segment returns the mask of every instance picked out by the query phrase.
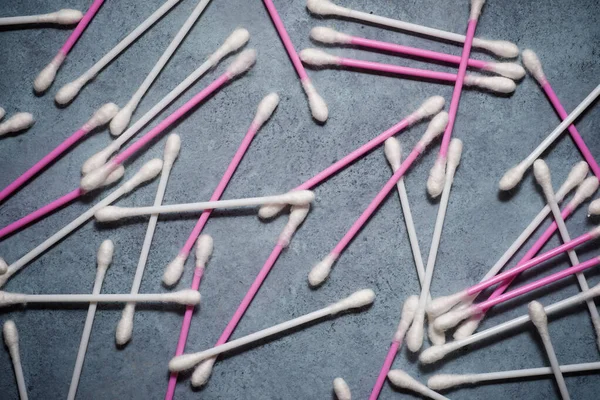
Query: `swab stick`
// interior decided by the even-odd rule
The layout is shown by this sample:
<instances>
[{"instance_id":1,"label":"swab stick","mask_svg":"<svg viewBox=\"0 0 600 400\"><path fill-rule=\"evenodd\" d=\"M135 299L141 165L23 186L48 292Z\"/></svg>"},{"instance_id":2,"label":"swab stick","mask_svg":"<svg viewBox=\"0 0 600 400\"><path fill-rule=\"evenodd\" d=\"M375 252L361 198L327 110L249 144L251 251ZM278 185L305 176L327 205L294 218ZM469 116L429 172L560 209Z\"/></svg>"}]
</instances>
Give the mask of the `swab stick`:
<instances>
[{"instance_id":1,"label":"swab stick","mask_svg":"<svg viewBox=\"0 0 600 400\"><path fill-rule=\"evenodd\" d=\"M89 341L97 307L97 303L90 303L82 335L69 390L67 400L74 400L76 395L78 386ZM98 251L97 258L97 271L93 291L94 296L100 294L106 272L112 261L114 250L114 243L110 240L105 240L101 245Z\"/></svg>"},{"instance_id":2,"label":"swab stick","mask_svg":"<svg viewBox=\"0 0 600 400\"><path fill-rule=\"evenodd\" d=\"M233 157L217 187L211 196L210 201L218 201L221 197L230 180L249 147L256 134L271 116L275 110L279 103L279 96L275 93L271 93L262 99L257 108L256 113L245 136ZM168 286L171 286L178 282L184 270L184 265L191 250L212 212L212 209L208 209L203 212L183 247L175 258L169 264L166 268L163 277L163 283Z\"/></svg>"},{"instance_id":3,"label":"swab stick","mask_svg":"<svg viewBox=\"0 0 600 400\"><path fill-rule=\"evenodd\" d=\"M527 49L522 52L522 61L525 67L536 80L543 90L557 113L562 120L566 119L568 115L546 77L539 59L535 53L531 49ZM572 124L567 128L573 140L587 162L596 177L600 180L600 167L579 133L575 125Z\"/></svg>"},{"instance_id":4,"label":"swab stick","mask_svg":"<svg viewBox=\"0 0 600 400\"><path fill-rule=\"evenodd\" d=\"M65 85L59 90L55 96L55 101L59 104L64 105L71 102L79 93L84 86L93 79L110 63L115 59L126 49L149 29L173 7L182 0L168 0L123 39L77 79Z\"/></svg>"},{"instance_id":5,"label":"swab stick","mask_svg":"<svg viewBox=\"0 0 600 400\"><path fill-rule=\"evenodd\" d=\"M273 0L263 0L264 3L289 57L300 79L300 81L308 99L311 112L314 119L320 122L325 122L328 117L328 108L326 103L323 98L319 95L307 74L279 15L272 1Z\"/></svg>"},{"instance_id":6,"label":"swab stick","mask_svg":"<svg viewBox=\"0 0 600 400\"><path fill-rule=\"evenodd\" d=\"M333 384L334 391L336 396L338 400L351 400L351 393L350 389L348 385L343 378L339 377L334 379Z\"/></svg>"},{"instance_id":7,"label":"swab stick","mask_svg":"<svg viewBox=\"0 0 600 400\"><path fill-rule=\"evenodd\" d=\"M39 73L34 82L34 88L36 92L41 93L47 90L55 79L56 74L70 51L100 8L104 2L104 0L94 0L92 4L59 51L50 63Z\"/></svg>"},{"instance_id":8,"label":"swab stick","mask_svg":"<svg viewBox=\"0 0 600 400\"><path fill-rule=\"evenodd\" d=\"M406 172L418 157L436 137L440 135L447 122L447 113L443 112L433 119L424 135L413 149L397 171L392 176L383 187L330 253L321 261L315 265L309 274L308 279L310 285L314 287L321 285L330 274L332 266L339 257L342 252L370 218L387 196L394 188L399 180Z\"/></svg>"},{"instance_id":9,"label":"swab stick","mask_svg":"<svg viewBox=\"0 0 600 400\"><path fill-rule=\"evenodd\" d=\"M111 206L98 210L95 214L96 220L101 222L114 221L128 217L153 214L166 214L196 211L202 211L208 209L236 208L276 203L281 204L302 205L310 203L315 199L314 192L310 191L295 191L279 195L238 199L203 202L182 204L132 208Z\"/></svg>"},{"instance_id":10,"label":"swab stick","mask_svg":"<svg viewBox=\"0 0 600 400\"><path fill-rule=\"evenodd\" d=\"M0 192L0 203L33 178L38 173L58 158L90 132L96 128L105 124L117 113L118 107L112 103L107 103L97 110L88 122L87 122L78 130L60 144Z\"/></svg>"},{"instance_id":11,"label":"swab stick","mask_svg":"<svg viewBox=\"0 0 600 400\"><path fill-rule=\"evenodd\" d=\"M562 123L557 126L540 144L540 145L521 162L507 171L501 179L499 183L500 190L509 190L515 187L522 179L524 174L534 161L540 157L545 151L560 135L567 128L589 107L600 94L600 83L568 116L564 118Z\"/></svg>"},{"instance_id":12,"label":"swab stick","mask_svg":"<svg viewBox=\"0 0 600 400\"><path fill-rule=\"evenodd\" d=\"M191 368L203 361L223 353L257 341L262 339L291 329L328 316L333 316L343 311L360 308L372 304L375 298L375 293L369 289L365 289L356 292L350 296L326 307L316 311L257 332L198 353L186 354L174 357L169 363L169 369L173 372L180 372Z\"/></svg>"},{"instance_id":13,"label":"swab stick","mask_svg":"<svg viewBox=\"0 0 600 400\"><path fill-rule=\"evenodd\" d=\"M166 142L163 158L163 166L154 202L155 206L160 205L163 200L172 167L179 153L181 145L180 137L176 134L170 134ZM134 279L130 294L138 294L144 273L154 234L158 218L158 214L153 214L150 218L147 228L138 262ZM135 307L135 303L127 303L124 308L116 330L116 344L123 347L131 338L133 330Z\"/></svg>"},{"instance_id":14,"label":"swab stick","mask_svg":"<svg viewBox=\"0 0 600 400\"><path fill-rule=\"evenodd\" d=\"M376 24L433 37L458 43L464 43L467 38L463 35L393 19L351 9L337 5L328 0L307 0L307 7L313 14L322 15L335 15L347 18ZM519 56L519 48L514 44L507 41L485 40L474 37L473 42L474 47L487 50L500 57L513 58Z\"/></svg>"},{"instance_id":15,"label":"swab stick","mask_svg":"<svg viewBox=\"0 0 600 400\"><path fill-rule=\"evenodd\" d=\"M90 219L98 209L102 208L128 193L132 191L140 185L156 177L161 172L163 162L159 159L153 159L141 167L139 171L130 179L114 191L50 237L9 266L7 272L0 276L0 288L16 273L22 268L72 232L78 228Z\"/></svg>"},{"instance_id":16,"label":"swab stick","mask_svg":"<svg viewBox=\"0 0 600 400\"><path fill-rule=\"evenodd\" d=\"M83 17L83 15L80 11L71 9L61 9L61 10L51 13L36 15L9 17L0 18L0 26L20 25L29 24L49 24L70 25L78 23Z\"/></svg>"},{"instance_id":17,"label":"swab stick","mask_svg":"<svg viewBox=\"0 0 600 400\"><path fill-rule=\"evenodd\" d=\"M27 387L25 383L20 356L19 345L19 338L18 331L15 324L12 320L7 320L3 326L3 334L5 343L9 351L12 361L20 399L23 400L28 400Z\"/></svg>"},{"instance_id":18,"label":"swab stick","mask_svg":"<svg viewBox=\"0 0 600 400\"><path fill-rule=\"evenodd\" d=\"M440 96L434 96L429 98L414 112L395 125L360 147L317 174L294 189L292 190L301 190L310 189L327 179L383 143L389 138L413 124L421 120L439 113L443 108L445 100ZM262 218L271 218L278 214L284 207L284 205L269 205L261 207L258 214ZM431 123L435 120L437 124L445 123L443 114L434 118Z\"/></svg>"},{"instance_id":19,"label":"swab stick","mask_svg":"<svg viewBox=\"0 0 600 400\"><path fill-rule=\"evenodd\" d=\"M402 370L397 369L389 372L388 377L391 383L396 386L405 389L409 390L424 396L431 399L438 400L449 400L447 397L443 396L429 388L423 384L412 377Z\"/></svg>"},{"instance_id":20,"label":"swab stick","mask_svg":"<svg viewBox=\"0 0 600 400\"><path fill-rule=\"evenodd\" d=\"M127 126L133 113L136 109L140 101L168 62L174 53L183 41L204 10L211 0L201 0L186 20L171 42L153 67L140 86L129 101L120 111L110 125L110 132L114 135L120 135Z\"/></svg>"},{"instance_id":21,"label":"swab stick","mask_svg":"<svg viewBox=\"0 0 600 400\"><path fill-rule=\"evenodd\" d=\"M314 40L328 44L341 44L352 45L405 55L414 56L430 60L440 61L458 65L462 57L443 53L391 43L374 40L353 36L339 32L327 27L316 27L311 30L310 36ZM518 64L514 63L500 63L469 59L468 66L477 69L492 72L505 77L516 80L523 78L526 74L525 69Z\"/></svg>"},{"instance_id":22,"label":"swab stick","mask_svg":"<svg viewBox=\"0 0 600 400\"><path fill-rule=\"evenodd\" d=\"M206 61L163 98L121 135L113 141L104 149L90 157L82 166L82 174L86 174L104 165L111 155L116 152L130 139L158 114L200 78L211 68L217 65L221 59L245 45L249 38L249 34L247 30L238 28L227 38L221 47L208 57Z\"/></svg>"},{"instance_id":23,"label":"swab stick","mask_svg":"<svg viewBox=\"0 0 600 400\"><path fill-rule=\"evenodd\" d=\"M300 57L303 62L310 65L321 67L331 65L362 69L370 71L378 71L400 75L411 76L448 82L456 82L459 77L455 74L400 66L353 59L335 56L315 48L308 48L300 51ZM510 93L514 91L516 87L515 82L510 79L502 77L488 77L471 75L467 75L464 80L465 85L478 87L501 93Z\"/></svg>"},{"instance_id":24,"label":"swab stick","mask_svg":"<svg viewBox=\"0 0 600 400\"><path fill-rule=\"evenodd\" d=\"M33 115L25 112L21 112L14 115L10 118L0 124L0 137L10 133L18 132L29 128L33 125L35 121Z\"/></svg>"},{"instance_id":25,"label":"swab stick","mask_svg":"<svg viewBox=\"0 0 600 400\"><path fill-rule=\"evenodd\" d=\"M480 342L487 339L525 325L530 321L530 316L526 314L480 332L475 333L471 336L438 346L431 346L420 353L419 359L421 363L426 364L433 363L442 359L448 354L468 345ZM600 295L600 284L578 294L545 307L545 311L548 315L562 311Z\"/></svg>"},{"instance_id":26,"label":"swab stick","mask_svg":"<svg viewBox=\"0 0 600 400\"><path fill-rule=\"evenodd\" d=\"M543 343L549 361L563 400L569 400L570 398L562 373L560 369L560 365L556 356L550 337L548 329L548 323L547 316L542 305L538 301L533 301L528 305L529 315L531 320L536 327Z\"/></svg>"},{"instance_id":27,"label":"swab stick","mask_svg":"<svg viewBox=\"0 0 600 400\"><path fill-rule=\"evenodd\" d=\"M194 108L205 99L218 90L237 76L244 73L254 65L256 58L256 51L252 49L243 51L228 67L225 73L219 77L162 121L142 137L122 151L106 164L90 172L81 179L80 186L83 190L88 191L93 190L103 183L107 176L126 160L138 152L147 144Z\"/></svg>"}]
</instances>

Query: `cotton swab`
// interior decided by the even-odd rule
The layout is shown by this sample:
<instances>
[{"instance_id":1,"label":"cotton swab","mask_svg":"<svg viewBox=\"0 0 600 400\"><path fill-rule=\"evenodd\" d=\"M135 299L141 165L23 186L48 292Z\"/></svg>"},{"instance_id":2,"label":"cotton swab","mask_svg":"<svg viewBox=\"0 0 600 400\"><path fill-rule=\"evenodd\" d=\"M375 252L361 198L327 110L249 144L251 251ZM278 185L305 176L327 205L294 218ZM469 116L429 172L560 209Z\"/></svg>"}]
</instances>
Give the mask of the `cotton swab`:
<instances>
[{"instance_id":1,"label":"cotton swab","mask_svg":"<svg viewBox=\"0 0 600 400\"><path fill-rule=\"evenodd\" d=\"M440 96L434 96L429 98L413 113L379 135L317 174L293 190L300 190L309 189L317 185L383 143L389 138L413 124L421 120L439 113L443 108L445 100ZM264 219L271 218L278 214L284 207L283 205L269 205L261 207L259 211L259 217ZM445 123L443 115L434 117L436 124Z\"/></svg>"},{"instance_id":2,"label":"cotton swab","mask_svg":"<svg viewBox=\"0 0 600 400\"><path fill-rule=\"evenodd\" d=\"M9 17L0 18L0 26L20 25L29 24L49 24L70 25L78 23L83 17L83 15L80 11L71 9L61 9L61 10L51 13L36 15Z\"/></svg>"},{"instance_id":3,"label":"cotton swab","mask_svg":"<svg viewBox=\"0 0 600 400\"><path fill-rule=\"evenodd\" d=\"M110 125L110 132L114 135L120 135L127 126L133 113L136 109L140 101L168 62L174 53L183 41L204 10L211 0L201 0L189 16L144 80L127 104L122 108Z\"/></svg>"},{"instance_id":4,"label":"cotton swab","mask_svg":"<svg viewBox=\"0 0 600 400\"><path fill-rule=\"evenodd\" d=\"M85 123L82 127L60 144L44 157L0 192L0 203L9 196L34 177L38 173L54 161L85 136L94 129L107 123L118 111L118 107L112 103L107 103L98 109L94 114L89 121Z\"/></svg>"},{"instance_id":5,"label":"cotton swab","mask_svg":"<svg viewBox=\"0 0 600 400\"><path fill-rule=\"evenodd\" d=\"M372 23L441 39L463 44L467 38L463 35L458 34L394 19L375 15L351 9L337 5L328 0L307 0L307 7L313 14L322 15L335 15L351 19ZM513 58L519 56L519 48L514 44L507 41L488 40L473 38L473 47L487 50L500 57L509 58Z\"/></svg>"},{"instance_id":6,"label":"cotton swab","mask_svg":"<svg viewBox=\"0 0 600 400\"><path fill-rule=\"evenodd\" d=\"M558 205L554 199L555 195L552 185L550 170L547 165L543 160L539 159L534 162L534 174L538 183L542 188L547 201L551 209L561 237L564 242L569 242L571 238L566 226ZM598 347L600 348L600 316L593 300L588 300L587 304L596 334ZM579 273L576 276L580 288L584 291L589 289L588 282L583 274ZM571 265L574 266L580 264L579 258L574 250L569 250L568 255ZM597 178L593 178L597 183Z\"/></svg>"},{"instance_id":7,"label":"cotton swab","mask_svg":"<svg viewBox=\"0 0 600 400\"><path fill-rule=\"evenodd\" d=\"M403 177L406 172L418 157L437 136L441 133L447 122L447 115L444 111L443 113L438 114L439 118L434 118L429 125L428 129L400 167L392 176L334 248L323 260L316 264L310 272L308 278L309 284L314 287L322 284L329 275L333 265L343 251L354 237L360 230L396 185L399 179Z\"/></svg>"},{"instance_id":8,"label":"cotton swab","mask_svg":"<svg viewBox=\"0 0 600 400\"><path fill-rule=\"evenodd\" d=\"M440 374L430 377L428 381L428 385L431 389L438 390L442 390L461 385L475 385L479 383L485 383L491 381L503 381L518 378L528 378L548 375L552 375L554 371L549 367L543 367L541 368L535 368L494 372L473 374ZM576 373L600 370L600 362L592 362L588 363L582 363L566 365L561 365L560 370L563 374L568 373Z\"/></svg>"},{"instance_id":9,"label":"cotton swab","mask_svg":"<svg viewBox=\"0 0 600 400\"><path fill-rule=\"evenodd\" d=\"M47 90L54 80L57 72L66 58L68 54L77 41L96 14L104 2L104 0L94 0L92 4L59 51L50 63L39 73L34 82L34 88L36 92L41 93Z\"/></svg>"},{"instance_id":10,"label":"cotton swab","mask_svg":"<svg viewBox=\"0 0 600 400\"><path fill-rule=\"evenodd\" d=\"M201 352L181 355L173 358L169 363L169 370L173 372L180 372L191 368L203 361L228 351L238 348L265 338L291 329L328 316L335 316L341 312L364 307L373 303L376 294L370 289L364 289L354 293L348 297L326 307L316 311L257 332L226 343Z\"/></svg>"},{"instance_id":11,"label":"cotton swab","mask_svg":"<svg viewBox=\"0 0 600 400\"><path fill-rule=\"evenodd\" d=\"M388 377L392 384L401 388L409 390L422 395L428 398L436 400L449 400L447 397L443 396L429 388L409 375L403 370L396 369L389 372Z\"/></svg>"},{"instance_id":12,"label":"cotton swab","mask_svg":"<svg viewBox=\"0 0 600 400\"><path fill-rule=\"evenodd\" d=\"M402 311L401 318L386 357L374 386L370 395L369 400L376 400L380 393L388 373L390 370L396 355L400 349L406 332L409 328L411 324L418 305L419 300L418 296L414 295L407 298L404 303Z\"/></svg>"},{"instance_id":13,"label":"cotton swab","mask_svg":"<svg viewBox=\"0 0 600 400\"><path fill-rule=\"evenodd\" d=\"M589 206L588 209L588 216L599 215L600 215L600 199L595 199L597 200L592 201Z\"/></svg>"},{"instance_id":14,"label":"cotton swab","mask_svg":"<svg viewBox=\"0 0 600 400\"><path fill-rule=\"evenodd\" d=\"M506 172L499 182L499 186L501 190L509 190L515 187L522 179L525 172L560 135L567 128L591 105L600 94L600 83L568 116L564 118L562 122L540 143L540 145L521 162Z\"/></svg>"},{"instance_id":15,"label":"cotton swab","mask_svg":"<svg viewBox=\"0 0 600 400\"><path fill-rule=\"evenodd\" d=\"M156 177L161 172L163 162L159 159L153 159L142 166L138 172L130 179L103 199L47 239L29 252L10 265L6 273L0 276L0 288L18 271L34 259L43 253L90 219L98 209L102 208L126 194L131 192L138 186Z\"/></svg>"},{"instance_id":16,"label":"cotton swab","mask_svg":"<svg viewBox=\"0 0 600 400\"><path fill-rule=\"evenodd\" d=\"M544 72L540 61L536 54L531 49L527 49L522 52L522 61L525 67L536 80L542 88L559 116L562 120L566 119L568 115L547 79ZM599 180L600 178L600 167L579 133L575 125L572 124L567 128L573 140L594 173Z\"/></svg>"},{"instance_id":17,"label":"cotton swab","mask_svg":"<svg viewBox=\"0 0 600 400\"><path fill-rule=\"evenodd\" d=\"M351 400L351 392L349 387L343 378L339 377L334 379L333 384L334 391L336 396L338 400Z\"/></svg>"},{"instance_id":18,"label":"cotton swab","mask_svg":"<svg viewBox=\"0 0 600 400\"><path fill-rule=\"evenodd\" d=\"M23 400L28 400L27 387L24 378L21 361L19 347L19 338L18 331L15 324L12 320L7 320L3 326L3 334L5 343L9 351L12 361L20 399Z\"/></svg>"},{"instance_id":19,"label":"cotton swab","mask_svg":"<svg viewBox=\"0 0 600 400\"><path fill-rule=\"evenodd\" d=\"M471 336L438 346L431 346L420 353L419 359L422 364L430 364L440 360L448 354L471 344L478 343L491 337L502 334L506 332L522 326L526 324L530 321L529 315L524 315L479 332L475 333ZM600 283L586 291L577 294L568 298L545 307L545 312L550 315L565 310L572 306L586 301L595 297L600 296Z\"/></svg>"},{"instance_id":20,"label":"cotton swab","mask_svg":"<svg viewBox=\"0 0 600 400\"><path fill-rule=\"evenodd\" d=\"M300 79L301 84L308 99L312 117L319 122L325 122L328 117L328 108L326 103L323 98L319 95L311 80L305 70L281 19L272 1L273 0L263 0L264 3L289 57Z\"/></svg>"},{"instance_id":21,"label":"cotton swab","mask_svg":"<svg viewBox=\"0 0 600 400\"><path fill-rule=\"evenodd\" d=\"M29 128L33 125L35 121L33 115L25 112L21 112L14 115L10 118L0 124L0 137L10 133L18 132Z\"/></svg>"},{"instance_id":22,"label":"cotton swab","mask_svg":"<svg viewBox=\"0 0 600 400\"><path fill-rule=\"evenodd\" d=\"M275 93L270 93L262 99L257 108L256 113L245 136L226 170L217 187L211 196L210 201L218 201L221 197L225 189L255 136L261 128L272 115L279 103L279 96ZM184 265L191 250L212 212L212 208L203 212L184 245L174 260L172 260L166 268L163 277L163 283L168 286L171 286L178 282L184 270Z\"/></svg>"},{"instance_id":23,"label":"cotton swab","mask_svg":"<svg viewBox=\"0 0 600 400\"><path fill-rule=\"evenodd\" d=\"M0 307L5 307L16 304L35 303L88 303L92 302L103 303L127 303L131 302L142 303L154 302L169 303L175 303L185 305L196 305L200 303L200 293L190 289L170 293L148 294L101 294L97 295L81 294L48 294L44 295L15 293L0 291Z\"/></svg>"},{"instance_id":24,"label":"cotton swab","mask_svg":"<svg viewBox=\"0 0 600 400\"><path fill-rule=\"evenodd\" d=\"M71 102L79 93L84 86L93 79L110 63L119 56L119 55L148 30L161 18L182 0L168 0L116 45L91 67L78 78L71 82L66 84L59 90L55 96L55 101L59 104L64 105Z\"/></svg>"},{"instance_id":25,"label":"cotton swab","mask_svg":"<svg viewBox=\"0 0 600 400\"><path fill-rule=\"evenodd\" d=\"M570 396L568 392L564 378L560 369L560 365L556 356L550 337L548 329L548 321L543 305L536 301L533 301L528 304L529 315L532 322L536 327L543 343L547 355L561 395L564 400L569 400Z\"/></svg>"},{"instance_id":26,"label":"cotton swab","mask_svg":"<svg viewBox=\"0 0 600 400\"><path fill-rule=\"evenodd\" d=\"M315 200L314 192L310 191L295 191L279 195L238 199L181 204L131 208L111 206L98 210L95 214L96 220L101 222L114 221L124 218L152 214L166 214L196 211L202 211L208 209L237 208L275 203L280 204L302 205L310 203Z\"/></svg>"},{"instance_id":27,"label":"cotton swab","mask_svg":"<svg viewBox=\"0 0 600 400\"><path fill-rule=\"evenodd\" d=\"M83 177L80 183L80 187L85 191L93 190L103 183L107 176L126 160L142 149L147 144L169 127L193 109L201 102L218 90L237 76L244 73L254 65L256 58L256 51L252 49L242 52L228 67L225 73L220 76L204 89L198 93L157 125L134 143L121 152L106 164L95 170L91 171Z\"/></svg>"},{"instance_id":28,"label":"cotton swab","mask_svg":"<svg viewBox=\"0 0 600 400\"><path fill-rule=\"evenodd\" d=\"M86 174L104 165L111 155L119 150L123 144L129 140L151 120L200 78L211 68L217 65L221 59L245 45L249 39L249 34L247 30L238 27L224 42L223 45L208 57L206 61L163 98L121 135L113 141L104 149L90 157L82 166L82 174Z\"/></svg>"},{"instance_id":29,"label":"cotton swab","mask_svg":"<svg viewBox=\"0 0 600 400\"><path fill-rule=\"evenodd\" d=\"M462 57L443 53L391 43L374 40L353 36L339 32L327 27L316 27L311 30L310 35L312 39L327 44L339 44L352 45L405 55L414 56L426 59L444 62L458 65ZM491 72L514 80L518 80L524 77L526 73L524 68L515 63L500 63L469 59L468 66L477 69Z\"/></svg>"},{"instance_id":30,"label":"cotton swab","mask_svg":"<svg viewBox=\"0 0 600 400\"><path fill-rule=\"evenodd\" d=\"M85 358L97 307L97 303L90 303L82 335L71 382L68 393L67 400L74 400L76 395L82 369ZM97 271L93 291L93 295L99 295L103 284L105 275L108 268L112 262L114 251L114 243L110 240L105 240L101 245L97 254Z\"/></svg>"},{"instance_id":31,"label":"cotton swab","mask_svg":"<svg viewBox=\"0 0 600 400\"><path fill-rule=\"evenodd\" d=\"M423 340L423 330L425 314L425 309L427 302L438 250L447 209L451 189L456 169L459 165L463 146L459 139L452 139L448 153L447 172L445 176L445 182L441 200L439 206L427 263L425 277L423 282L417 310L414 319L408 332L406 338L407 347L413 352L417 351L421 348Z\"/></svg>"},{"instance_id":32,"label":"cotton swab","mask_svg":"<svg viewBox=\"0 0 600 400\"><path fill-rule=\"evenodd\" d=\"M363 69L370 71L378 71L400 75L404 75L450 82L457 82L457 75L450 73L433 71L400 66L359 60L335 56L315 48L307 48L300 52L301 61L307 64L320 67L332 65ZM510 93L514 91L516 87L515 82L510 79L502 77L487 77L471 75L467 75L464 81L465 85L471 86L475 86L492 91L502 93Z\"/></svg>"},{"instance_id":33,"label":"cotton swab","mask_svg":"<svg viewBox=\"0 0 600 400\"><path fill-rule=\"evenodd\" d=\"M176 134L170 134L166 142L163 158L163 166L154 202L155 207L160 205L163 200L172 167L179 153L181 145L180 137ZM138 294L144 273L154 234L158 219L158 214L153 214L150 218L146 231L131 291L130 294ZM131 340L133 328L135 309L135 303L129 303L124 306L121 318L117 326L116 333L116 344L122 346Z\"/></svg>"}]
</instances>

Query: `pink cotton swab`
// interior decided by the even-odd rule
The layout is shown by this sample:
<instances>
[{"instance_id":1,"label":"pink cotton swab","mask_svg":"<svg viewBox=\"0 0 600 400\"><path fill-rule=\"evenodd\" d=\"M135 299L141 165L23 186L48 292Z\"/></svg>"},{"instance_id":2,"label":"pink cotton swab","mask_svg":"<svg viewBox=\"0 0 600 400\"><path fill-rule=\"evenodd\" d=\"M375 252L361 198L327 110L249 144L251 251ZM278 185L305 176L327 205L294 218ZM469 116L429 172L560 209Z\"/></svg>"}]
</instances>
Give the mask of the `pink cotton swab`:
<instances>
[{"instance_id":1,"label":"pink cotton swab","mask_svg":"<svg viewBox=\"0 0 600 400\"><path fill-rule=\"evenodd\" d=\"M443 81L448 82L458 82L458 77L456 74L419 69L380 63L359 60L335 56L318 49L312 48L308 48L300 51L300 57L303 62L310 65L322 67L329 65L342 66L363 69L370 71L377 71L395 74ZM467 75L464 80L465 85L478 87L492 91L502 93L510 93L514 91L516 87L515 82L510 79L502 77L485 77L481 76Z\"/></svg>"},{"instance_id":2,"label":"pink cotton swab","mask_svg":"<svg viewBox=\"0 0 600 400\"><path fill-rule=\"evenodd\" d=\"M109 103L104 105L94 113L91 119L87 122L79 129L24 173L0 192L0 203L33 178L37 174L51 163L57 159L90 132L96 128L109 122L112 117L117 114L118 108L114 103Z\"/></svg>"},{"instance_id":3,"label":"pink cotton swab","mask_svg":"<svg viewBox=\"0 0 600 400\"><path fill-rule=\"evenodd\" d=\"M34 82L34 88L36 92L41 93L47 90L54 80L58 70L66 58L68 54L98 11L104 2L104 0L94 0L92 4L62 47L52 61L39 73Z\"/></svg>"},{"instance_id":4,"label":"pink cotton swab","mask_svg":"<svg viewBox=\"0 0 600 400\"><path fill-rule=\"evenodd\" d=\"M328 110L327 105L323 98L319 95L307 74L279 15L272 1L273 0L262 0L269 14L292 63L298 75L309 102L311 113L314 119L320 122L325 122L328 117Z\"/></svg>"},{"instance_id":5,"label":"pink cotton swab","mask_svg":"<svg viewBox=\"0 0 600 400\"><path fill-rule=\"evenodd\" d=\"M391 43L374 40L353 36L339 32L327 27L316 27L311 30L310 35L312 39L326 44L339 44L352 45L399 54L419 57L425 59L439 61L458 65L462 57L453 55ZM514 80L519 80L525 76L525 69L518 64L514 63L500 63L469 59L468 66L473 68L495 73Z\"/></svg>"}]
</instances>

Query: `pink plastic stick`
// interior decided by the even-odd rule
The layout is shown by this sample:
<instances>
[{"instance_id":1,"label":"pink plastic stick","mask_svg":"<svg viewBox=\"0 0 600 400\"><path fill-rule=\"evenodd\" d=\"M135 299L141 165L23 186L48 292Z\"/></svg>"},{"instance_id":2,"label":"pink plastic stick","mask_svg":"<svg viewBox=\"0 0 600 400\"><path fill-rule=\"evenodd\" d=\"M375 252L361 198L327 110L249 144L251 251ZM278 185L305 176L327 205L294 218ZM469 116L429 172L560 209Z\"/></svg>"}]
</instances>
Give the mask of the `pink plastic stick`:
<instances>
[{"instance_id":1,"label":"pink plastic stick","mask_svg":"<svg viewBox=\"0 0 600 400\"><path fill-rule=\"evenodd\" d=\"M350 67L396 74L419 77L451 82L456 82L458 78L456 74L413 68L381 63L365 61L340 57L339 60L339 65Z\"/></svg>"},{"instance_id":2,"label":"pink plastic stick","mask_svg":"<svg viewBox=\"0 0 600 400\"><path fill-rule=\"evenodd\" d=\"M369 400L377 400L377 399L386 380L388 372L390 371L392 365L401 345L401 342L393 340L392 342L379 374L376 382L369 397Z\"/></svg>"},{"instance_id":3,"label":"pink plastic stick","mask_svg":"<svg viewBox=\"0 0 600 400\"><path fill-rule=\"evenodd\" d=\"M582 138L575 126L573 124L568 127L569 133L596 177L600 178L600 167ZM545 81L542 87L554 108L561 119L564 120L568 117L568 115L549 83Z\"/></svg>"},{"instance_id":4,"label":"pink plastic stick","mask_svg":"<svg viewBox=\"0 0 600 400\"><path fill-rule=\"evenodd\" d=\"M82 34L83 32L94 17L104 2L104 0L94 0L92 4L81 20L79 22L76 27L70 35L65 43L62 47L59 52L65 57L70 51Z\"/></svg>"}]
</instances>

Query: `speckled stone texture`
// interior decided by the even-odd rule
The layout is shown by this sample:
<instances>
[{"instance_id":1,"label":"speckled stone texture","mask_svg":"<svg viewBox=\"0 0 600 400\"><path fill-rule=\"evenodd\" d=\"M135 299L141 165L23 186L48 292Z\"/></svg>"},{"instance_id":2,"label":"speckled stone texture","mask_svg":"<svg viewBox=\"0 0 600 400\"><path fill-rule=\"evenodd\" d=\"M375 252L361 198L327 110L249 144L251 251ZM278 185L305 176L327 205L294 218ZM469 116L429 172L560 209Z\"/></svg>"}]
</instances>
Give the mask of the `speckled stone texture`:
<instances>
[{"instance_id":1,"label":"speckled stone texture","mask_svg":"<svg viewBox=\"0 0 600 400\"><path fill-rule=\"evenodd\" d=\"M357 400L368 397L384 358L405 297L420 290L397 194L390 196L342 256L324 286L312 291L306 283L310 267L328 253L391 175L381 148L316 188L317 199L307 221L278 261L232 337L236 338L322 307L361 288L373 288L378 295L374 305L363 312L345 314L221 357L206 388L192 392L188 379L180 379L176 399L331 399L333 378L343 376ZM294 187L408 115L427 97L440 94L450 101L453 85L346 70L309 70L310 77L329 105L330 119L322 127L312 120L298 79L261 1L215 0L207 9L144 99L132 120L138 118L206 59L235 27L242 26L251 32L250 46L258 50L258 63L246 76L229 84L168 131L181 134L182 148L165 195L165 204L208 199L242 139L260 99L272 90L282 97L277 112L256 137L223 198L276 194ZM528 75L510 97L469 89L464 91L454 133L465 145L450 202L432 286L432 295L445 295L478 281L543 206L544 200L529 171L520 187L507 195L498 193L497 183L505 170L527 155L560 121L535 81ZM184 0L84 89L73 103L62 110L52 100L59 87L76 78L158 7L163 1L107 0L73 50L47 94L35 97L31 82L66 40L70 29L49 27L0 30L0 104L10 115L20 110L34 113L37 122L27 133L0 139L0 186L4 187L84 123L101 104L111 101L124 106L198 1ZM599 83L600 1L488 1L476 32L478 37L509 40L537 51L552 86L569 112ZM78 399L161 399L167 387L167 363L174 353L183 313L181 306L139 306L132 341L125 349L116 349L114 337L122 306L102 306L97 314L78 393ZM215 212L204 231L214 236L214 253L201 284L202 304L195 313L187 348L196 351L212 347L273 247L287 217L264 224L252 210ZM116 242L114 262L107 275L103 293L129 292L148 219L138 218L107 226L89 222L31 264L6 285L6 290L33 293L91 293L97 248L106 237ZM2 309L0 320L14 319L20 331L23 367L31 399L66 398L87 307L55 305ZM527 327L465 349L441 363L424 368L404 348L394 363L423 382L433 373L479 372L544 366L548 363L534 326ZM100 129L0 206L1 227L77 187L81 163L111 141L107 129ZM323 25L359 36L459 54L461 47L352 21L310 16L303 1L274 1L297 49L319 46L308 37L311 27ZM347 0L345 6L455 32L465 31L469 1L383 1ZM560 363L597 362L598 352L587 311L582 305L551 320L550 330ZM160 279L165 265L176 255L194 225L196 214L159 219L141 291L164 291ZM0 255L12 263L110 191L91 195L0 242ZM426 197L425 183L438 149L432 149L416 163L405 179L424 256L426 260L438 204ZM448 391L449 397L460 399L550 399L559 397L553 380L549 377ZM527 302L537 297L545 305L579 292L575 278L570 278L494 309L483 325L484 329L527 312ZM545 155L557 188L580 155L566 133ZM64 7L86 10L91 0L1 2L0 16L48 12ZM327 50L348 57L454 72L452 67L348 47ZM600 157L600 109L596 104L576 124L593 153ZM585 374L565 378L573 399L597 399L600 383L597 375ZM15 399L18 394L8 353L0 350L0 398ZM126 164L128 178L147 160L162 155L166 134ZM162 119L223 72L228 59L190 89L158 118ZM156 181L117 202L121 206L151 205L157 185ZM518 278L522 284L568 266L564 255ZM583 233L598 222L586 219L585 205L567 223L573 237ZM426 126L423 122L398 135L407 152L416 143ZM416 398L413 394L395 390L386 382L380 399ZM578 249L583 261L597 254L595 242ZM193 260L189 260L179 289L190 286ZM591 285L598 283L598 269L586 273ZM475 51L473 58L492 59L489 55ZM556 236L545 248L560 244Z\"/></svg>"}]
</instances>

